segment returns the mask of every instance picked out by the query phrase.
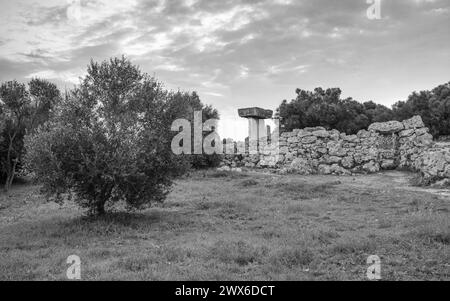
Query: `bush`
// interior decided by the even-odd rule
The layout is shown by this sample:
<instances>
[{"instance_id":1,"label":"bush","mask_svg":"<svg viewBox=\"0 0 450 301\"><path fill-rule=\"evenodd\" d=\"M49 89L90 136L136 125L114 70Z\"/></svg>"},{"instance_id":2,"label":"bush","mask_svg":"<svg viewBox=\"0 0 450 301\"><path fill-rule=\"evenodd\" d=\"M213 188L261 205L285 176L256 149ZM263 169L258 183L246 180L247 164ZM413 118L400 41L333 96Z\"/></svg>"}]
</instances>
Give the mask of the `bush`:
<instances>
[{"instance_id":1,"label":"bush","mask_svg":"<svg viewBox=\"0 0 450 301\"><path fill-rule=\"evenodd\" d=\"M191 128L194 128L194 112L198 111L202 111L202 121L204 122L210 119L219 119L219 114L217 110L210 106L204 105L196 92L190 93L183 93L179 91L175 93L170 93L169 98L168 112L171 116L172 120L179 119L184 119L189 120L191 124ZM222 160L222 156L219 154L205 155L207 154L194 154L194 144L191 149L192 154L188 156L185 156L185 160L189 161L192 168L197 169L205 169L217 167L219 166ZM203 137L205 137L211 133L204 130ZM191 138L194 139L194 131L192 131Z\"/></svg>"},{"instance_id":2,"label":"bush","mask_svg":"<svg viewBox=\"0 0 450 301\"><path fill-rule=\"evenodd\" d=\"M376 122L388 121L393 119L392 111L388 108L382 105L376 104L371 101L363 103L357 102L351 98L341 99L341 90L338 88L325 89L317 88L314 91L296 90L297 97L289 102L285 99L277 110L277 115L280 117L282 126L284 131L290 131L307 127L311 127L322 126L328 129L335 129L348 134L356 134L359 130L367 128L371 123Z\"/></svg>"},{"instance_id":3,"label":"bush","mask_svg":"<svg viewBox=\"0 0 450 301\"><path fill-rule=\"evenodd\" d=\"M396 119L400 121L407 119L419 114L422 118L426 126L430 128L430 133L435 137L445 136L450 135L450 82L448 82L435 88L430 91L413 92L406 101L399 101L393 105L393 111Z\"/></svg>"},{"instance_id":4,"label":"bush","mask_svg":"<svg viewBox=\"0 0 450 301\"><path fill-rule=\"evenodd\" d=\"M122 57L99 63L91 62L86 76L79 87L76 87L59 107L53 119L25 139L27 166L43 184L43 192L50 198L58 202L62 201L64 196L71 198L83 207L89 209L89 213L100 215L105 214L105 205L124 201L129 209L141 209L155 202L162 202L169 191L174 177L182 174L186 167L185 161L173 155L170 147L173 134L170 130L172 120L168 112L169 104L167 91L163 90L160 83L143 73L126 58Z\"/></svg>"},{"instance_id":5,"label":"bush","mask_svg":"<svg viewBox=\"0 0 450 301\"><path fill-rule=\"evenodd\" d=\"M390 108L370 101L362 103L356 101L351 98L341 99L341 89L337 88L325 89L317 88L312 91L296 90L297 97L290 101L284 100L278 108L277 113L281 120L281 124L285 132L308 127L322 126L328 129L335 129L348 134L356 134L360 129L365 129L374 122L383 122L393 120L403 121L417 115L421 116L426 126L430 128L430 132L435 138L450 135L450 81L429 91L413 92L406 101L398 101Z\"/></svg>"}]
</instances>

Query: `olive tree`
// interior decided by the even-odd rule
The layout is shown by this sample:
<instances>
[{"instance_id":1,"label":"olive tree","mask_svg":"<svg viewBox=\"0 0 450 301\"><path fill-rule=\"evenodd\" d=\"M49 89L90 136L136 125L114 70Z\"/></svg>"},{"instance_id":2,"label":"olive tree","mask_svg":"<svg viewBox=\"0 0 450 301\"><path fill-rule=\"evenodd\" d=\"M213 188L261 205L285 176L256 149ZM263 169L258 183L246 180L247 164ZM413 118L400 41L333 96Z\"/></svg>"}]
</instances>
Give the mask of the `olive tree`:
<instances>
[{"instance_id":1,"label":"olive tree","mask_svg":"<svg viewBox=\"0 0 450 301\"><path fill-rule=\"evenodd\" d=\"M170 189L173 179L185 170L184 161L174 155L171 150L171 140L174 134L169 130L172 122L168 109L168 92L153 78L142 72L126 58L122 57L98 63L91 61L84 79L62 102L52 120L39 128L35 133L26 137L26 160L28 168L34 172L43 185L43 192L52 199L60 203L66 196L73 199L92 214L100 215L104 214L107 206L119 202L124 202L129 209L141 209L150 204L163 201Z\"/></svg>"}]
</instances>

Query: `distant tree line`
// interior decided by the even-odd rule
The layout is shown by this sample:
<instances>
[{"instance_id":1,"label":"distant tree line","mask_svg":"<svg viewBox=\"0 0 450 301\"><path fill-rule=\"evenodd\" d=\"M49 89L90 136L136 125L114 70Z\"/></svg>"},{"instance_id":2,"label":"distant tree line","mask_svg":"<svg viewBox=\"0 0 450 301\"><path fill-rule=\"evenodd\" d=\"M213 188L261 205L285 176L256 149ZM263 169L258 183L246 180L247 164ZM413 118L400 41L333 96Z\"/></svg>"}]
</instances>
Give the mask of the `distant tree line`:
<instances>
[{"instance_id":1,"label":"distant tree line","mask_svg":"<svg viewBox=\"0 0 450 301\"><path fill-rule=\"evenodd\" d=\"M406 101L399 101L390 108L370 101L362 103L349 98L341 99L341 90L337 88L323 89L317 87L314 91L296 90L297 97L289 102L285 99L276 111L281 120L282 130L287 131L299 128L322 126L328 129L335 129L348 134L354 134L375 122L381 122L395 120L401 121L419 114L423 119L425 124L430 128L430 132L436 137L450 135L450 81L429 91L413 92Z\"/></svg>"}]
</instances>

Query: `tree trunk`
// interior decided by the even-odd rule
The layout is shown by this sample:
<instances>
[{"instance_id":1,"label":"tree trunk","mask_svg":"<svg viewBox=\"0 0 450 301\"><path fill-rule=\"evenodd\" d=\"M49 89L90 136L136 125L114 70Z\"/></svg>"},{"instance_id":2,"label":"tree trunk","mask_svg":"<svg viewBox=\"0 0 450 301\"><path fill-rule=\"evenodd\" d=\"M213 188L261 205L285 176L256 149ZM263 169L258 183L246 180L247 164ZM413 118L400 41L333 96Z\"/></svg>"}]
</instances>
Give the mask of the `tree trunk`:
<instances>
[{"instance_id":1,"label":"tree trunk","mask_svg":"<svg viewBox=\"0 0 450 301\"><path fill-rule=\"evenodd\" d=\"M105 212L104 203L98 203L96 207L96 214L97 216L101 216L105 215Z\"/></svg>"},{"instance_id":2,"label":"tree trunk","mask_svg":"<svg viewBox=\"0 0 450 301\"><path fill-rule=\"evenodd\" d=\"M16 168L18 161L18 159L15 159L11 167L7 172L7 176L5 184L5 191L8 192L12 185L15 175Z\"/></svg>"},{"instance_id":3,"label":"tree trunk","mask_svg":"<svg viewBox=\"0 0 450 301\"><path fill-rule=\"evenodd\" d=\"M9 142L6 161L6 172L7 176L5 186L4 188L7 193L11 187L15 174L15 170L17 163L17 158L13 163L11 157L13 150L13 144L17 133L13 133L15 134L13 136L9 135Z\"/></svg>"}]
</instances>

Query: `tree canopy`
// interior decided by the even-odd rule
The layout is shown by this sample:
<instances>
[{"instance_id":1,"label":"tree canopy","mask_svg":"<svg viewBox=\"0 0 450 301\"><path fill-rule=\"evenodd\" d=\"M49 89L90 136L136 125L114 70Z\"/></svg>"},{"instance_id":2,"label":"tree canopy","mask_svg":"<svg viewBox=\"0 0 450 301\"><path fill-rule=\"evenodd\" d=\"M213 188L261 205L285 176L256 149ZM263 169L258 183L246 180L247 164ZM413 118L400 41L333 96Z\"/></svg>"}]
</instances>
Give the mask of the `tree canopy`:
<instances>
[{"instance_id":1,"label":"tree canopy","mask_svg":"<svg viewBox=\"0 0 450 301\"><path fill-rule=\"evenodd\" d=\"M313 91L309 91L298 89L296 91L297 97L290 102L284 100L277 110L277 115L280 117L283 130L288 131L299 128L322 126L328 129L335 129L350 134L354 134L360 130L368 127L371 123L381 121L387 121L392 119L392 113L387 107L371 102L360 103L350 98L341 99L341 95L342 91L338 88L333 88L327 89L317 88Z\"/></svg>"},{"instance_id":2,"label":"tree canopy","mask_svg":"<svg viewBox=\"0 0 450 301\"><path fill-rule=\"evenodd\" d=\"M362 103L349 98L341 99L341 89L335 88L326 89L318 88L311 91L296 89L297 97L289 102L285 99L278 108L277 113L281 120L284 132L299 128L322 126L328 129L335 129L348 134L354 134L375 122L381 122L395 120L403 121L416 115L420 115L431 132L436 137L450 134L450 82L439 86L429 91L413 92L406 101L399 101L390 108L371 101Z\"/></svg>"}]
</instances>

